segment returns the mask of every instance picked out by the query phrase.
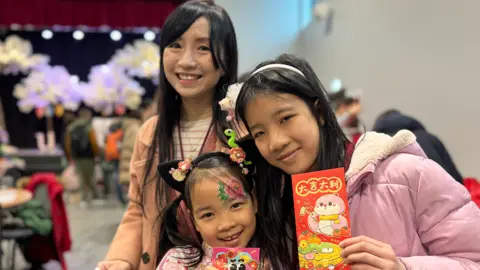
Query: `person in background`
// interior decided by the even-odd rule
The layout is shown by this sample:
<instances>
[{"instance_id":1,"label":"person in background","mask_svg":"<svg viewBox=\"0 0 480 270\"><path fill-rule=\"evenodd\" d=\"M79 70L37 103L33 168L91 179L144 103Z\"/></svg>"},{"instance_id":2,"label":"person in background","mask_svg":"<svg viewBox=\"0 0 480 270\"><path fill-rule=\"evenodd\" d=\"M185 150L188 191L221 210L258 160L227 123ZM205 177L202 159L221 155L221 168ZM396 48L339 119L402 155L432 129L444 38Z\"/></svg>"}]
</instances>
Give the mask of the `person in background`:
<instances>
[{"instance_id":1,"label":"person in background","mask_svg":"<svg viewBox=\"0 0 480 270\"><path fill-rule=\"evenodd\" d=\"M347 137L352 143L356 144L359 139L363 133L361 126L361 122L358 117L358 114L361 112L362 108L359 94L351 93L346 88L342 88L337 92L329 94L329 100L332 107L337 117L337 121L342 128L344 132Z\"/></svg>"},{"instance_id":2,"label":"person in background","mask_svg":"<svg viewBox=\"0 0 480 270\"><path fill-rule=\"evenodd\" d=\"M418 143L424 151L428 158L434 161L444 168L456 181L463 184L463 178L454 163L448 151L442 142L434 135L428 132L420 122L412 117L402 114L400 111L393 109L383 112L376 120L372 131L383 133L393 136L399 131L404 129L411 131L416 137Z\"/></svg>"},{"instance_id":3,"label":"person in background","mask_svg":"<svg viewBox=\"0 0 480 270\"><path fill-rule=\"evenodd\" d=\"M109 128L109 132L106 136L104 154L105 152L104 161L102 162L104 174L104 187L105 195L108 196L110 192L110 186L116 190L117 196L122 205L126 205L126 202L123 196L123 192L118 180L119 174L119 165L122 146L123 134L122 125L122 121L119 121L112 124Z\"/></svg>"},{"instance_id":4,"label":"person in background","mask_svg":"<svg viewBox=\"0 0 480 270\"><path fill-rule=\"evenodd\" d=\"M66 146L65 142L67 131L68 126L76 119L76 116L74 112L70 111L65 111L63 117L62 116L63 121L61 139L61 145L63 146L63 150L66 152L67 151L65 147Z\"/></svg>"},{"instance_id":5,"label":"person in background","mask_svg":"<svg viewBox=\"0 0 480 270\"><path fill-rule=\"evenodd\" d=\"M78 118L72 121L67 127L65 139L65 154L69 162L74 162L78 174L81 180L82 205L86 205L86 203L90 203L92 198L98 203L99 196L94 178L95 164L95 159L99 156L100 151L92 124L92 112L86 108L81 108L78 114Z\"/></svg>"},{"instance_id":6,"label":"person in background","mask_svg":"<svg viewBox=\"0 0 480 270\"><path fill-rule=\"evenodd\" d=\"M120 153L119 170L119 183L122 185L128 185L130 181L130 176L129 172L130 166L130 161L132 157L133 152L135 143L135 139L140 129L143 122L142 108L137 110L127 112L122 122L122 126L123 136L121 144L122 145Z\"/></svg>"}]
</instances>

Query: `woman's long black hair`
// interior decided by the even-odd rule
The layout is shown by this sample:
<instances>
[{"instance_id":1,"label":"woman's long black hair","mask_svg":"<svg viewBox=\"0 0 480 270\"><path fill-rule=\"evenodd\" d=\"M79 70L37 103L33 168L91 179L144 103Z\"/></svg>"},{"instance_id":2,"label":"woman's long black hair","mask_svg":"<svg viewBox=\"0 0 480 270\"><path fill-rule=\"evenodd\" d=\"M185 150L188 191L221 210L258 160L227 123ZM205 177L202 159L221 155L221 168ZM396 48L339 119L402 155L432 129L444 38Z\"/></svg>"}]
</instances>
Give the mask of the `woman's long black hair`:
<instances>
[{"instance_id":1,"label":"woman's long black hair","mask_svg":"<svg viewBox=\"0 0 480 270\"><path fill-rule=\"evenodd\" d=\"M345 162L347 139L337 121L336 117L329 104L326 92L310 64L303 59L292 55L285 54L272 61L266 61L257 66L257 69L266 65L276 63L289 65L298 69L303 73L305 77L291 70L279 68L268 69L252 76L245 81L236 103L236 114L249 126L245 116L247 105L260 94L270 94L287 93L297 96L307 103L312 113L316 116L320 133L319 155L314 169L319 170L343 167ZM290 175L271 165L264 159L254 145L253 140L242 145L256 167L255 185L256 195L258 199L258 217L257 224L260 247L272 264L272 269L296 269L298 264L297 244L295 232L295 221L291 180Z\"/></svg>"},{"instance_id":2,"label":"woman's long black hair","mask_svg":"<svg viewBox=\"0 0 480 270\"><path fill-rule=\"evenodd\" d=\"M234 28L230 18L225 10L211 1L199 0L195 1L189 1L176 8L167 18L161 33L160 50L161 59L160 66L158 119L147 157L143 178L143 184L140 188L140 204L145 215L144 205L148 199L146 189L153 187L146 185L155 182L155 202L158 213L162 213L166 203L172 200L170 190L160 179L152 164L156 162L173 159L173 130L180 118L181 98L177 98L178 94L166 78L164 70L163 55L165 48L180 37L199 17L205 17L210 23L210 44L213 61L216 68L221 68L224 72L217 84L212 102L214 124L218 135L222 136L225 125L223 122L226 117L225 113L219 109L218 102L225 97L225 87L237 81L238 57L236 37Z\"/></svg>"},{"instance_id":3,"label":"woman's long black hair","mask_svg":"<svg viewBox=\"0 0 480 270\"><path fill-rule=\"evenodd\" d=\"M160 240L158 246L158 263L162 258L171 248L182 247L185 258L180 258L187 267L197 267L202 260L205 254L200 242L193 240L193 238L180 234L179 225L177 221L177 213L182 201L184 201L187 208L191 212L193 212L191 193L194 184L198 183L204 179L213 179L224 176L227 177L234 177L241 181L242 185L249 196L254 200L252 174L243 175L239 165L231 161L228 154L214 152L201 155L192 161L193 169L186 177L181 195L171 202L165 209L164 214L161 218L161 223ZM159 165L159 170L163 171L163 176L168 173L173 164L177 165L177 162L167 162ZM197 239L201 239L201 235L197 232ZM175 180L168 180L178 185ZM254 241L255 236L250 241ZM193 221L193 217L189 217Z\"/></svg>"}]
</instances>

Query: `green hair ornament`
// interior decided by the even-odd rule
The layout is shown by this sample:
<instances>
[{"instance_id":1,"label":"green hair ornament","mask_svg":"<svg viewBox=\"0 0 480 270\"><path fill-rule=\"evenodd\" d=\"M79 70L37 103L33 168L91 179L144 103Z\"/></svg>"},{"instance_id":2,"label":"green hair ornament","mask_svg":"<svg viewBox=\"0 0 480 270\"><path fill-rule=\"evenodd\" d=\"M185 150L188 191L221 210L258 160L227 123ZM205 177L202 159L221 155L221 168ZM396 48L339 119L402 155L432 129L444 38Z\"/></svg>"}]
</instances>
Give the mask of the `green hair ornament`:
<instances>
[{"instance_id":1,"label":"green hair ornament","mask_svg":"<svg viewBox=\"0 0 480 270\"><path fill-rule=\"evenodd\" d=\"M226 151L226 153L230 155L230 159L234 162L238 164L242 167L242 173L246 175L247 173L248 175L248 170L245 166L251 165L252 163L251 161L247 161L246 158L246 154L242 148L236 143L236 133L235 131L231 129L227 129L224 133L228 138L229 136L228 142L228 146L231 148Z\"/></svg>"}]
</instances>

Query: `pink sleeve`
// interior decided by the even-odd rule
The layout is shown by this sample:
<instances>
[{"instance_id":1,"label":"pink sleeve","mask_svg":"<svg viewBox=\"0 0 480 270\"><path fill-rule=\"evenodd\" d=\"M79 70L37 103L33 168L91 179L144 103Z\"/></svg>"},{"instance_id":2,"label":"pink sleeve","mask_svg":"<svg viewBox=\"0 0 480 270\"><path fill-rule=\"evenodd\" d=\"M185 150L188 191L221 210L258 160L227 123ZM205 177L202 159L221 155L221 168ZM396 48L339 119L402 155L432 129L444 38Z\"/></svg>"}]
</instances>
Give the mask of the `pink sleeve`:
<instances>
[{"instance_id":1,"label":"pink sleeve","mask_svg":"<svg viewBox=\"0 0 480 270\"><path fill-rule=\"evenodd\" d=\"M184 266L181 259L184 258L184 254L180 248L172 248L174 249L170 249L162 259L158 266L156 270L187 270L187 267Z\"/></svg>"},{"instance_id":2,"label":"pink sleeve","mask_svg":"<svg viewBox=\"0 0 480 270\"><path fill-rule=\"evenodd\" d=\"M430 256L421 256L400 258L407 269L480 269L480 232L480 208L472 201L466 188L457 182L436 163L426 158L421 167L415 201L415 211L417 231L423 245Z\"/></svg>"}]
</instances>

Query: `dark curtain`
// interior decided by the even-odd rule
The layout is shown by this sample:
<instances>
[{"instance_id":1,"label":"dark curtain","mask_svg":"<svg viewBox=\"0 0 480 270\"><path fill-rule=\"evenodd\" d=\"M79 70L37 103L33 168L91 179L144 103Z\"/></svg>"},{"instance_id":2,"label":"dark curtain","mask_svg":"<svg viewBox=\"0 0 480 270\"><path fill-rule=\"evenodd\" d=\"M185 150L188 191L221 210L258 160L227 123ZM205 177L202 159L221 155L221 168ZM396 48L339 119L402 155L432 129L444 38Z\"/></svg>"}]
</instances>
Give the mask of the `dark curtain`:
<instances>
[{"instance_id":1,"label":"dark curtain","mask_svg":"<svg viewBox=\"0 0 480 270\"><path fill-rule=\"evenodd\" d=\"M172 0L0 0L0 25L9 25L14 23L23 25L28 24L41 27L45 26L60 25L74 26L83 25L95 27L105 25L116 28L133 27L162 27L166 18L173 9L182 1Z\"/></svg>"},{"instance_id":2,"label":"dark curtain","mask_svg":"<svg viewBox=\"0 0 480 270\"><path fill-rule=\"evenodd\" d=\"M64 65L72 75L78 75L81 81L87 81L88 74L92 66L106 63L116 51L134 40L143 38L142 34L123 34L121 41L112 41L108 33L85 33L85 38L80 41L73 39L71 32L54 33L53 39L47 40L43 39L40 32L15 32L11 31L3 34L0 39L4 40L9 35L14 34L31 41L34 52L49 55L51 59L50 65ZM10 136L11 144L21 148L29 148L36 147L36 142L33 134L38 131L45 131L46 127L45 119L37 119L33 112L29 114L24 114L19 111L16 105L17 101L13 96L13 91L15 84L19 83L21 79L25 77L24 75L0 75L0 96L4 111L6 126ZM143 80L137 79L147 91L144 97L146 99L152 98L156 88L154 84L147 80ZM64 128L62 118L54 118L54 125L58 144L60 142Z\"/></svg>"}]
</instances>

